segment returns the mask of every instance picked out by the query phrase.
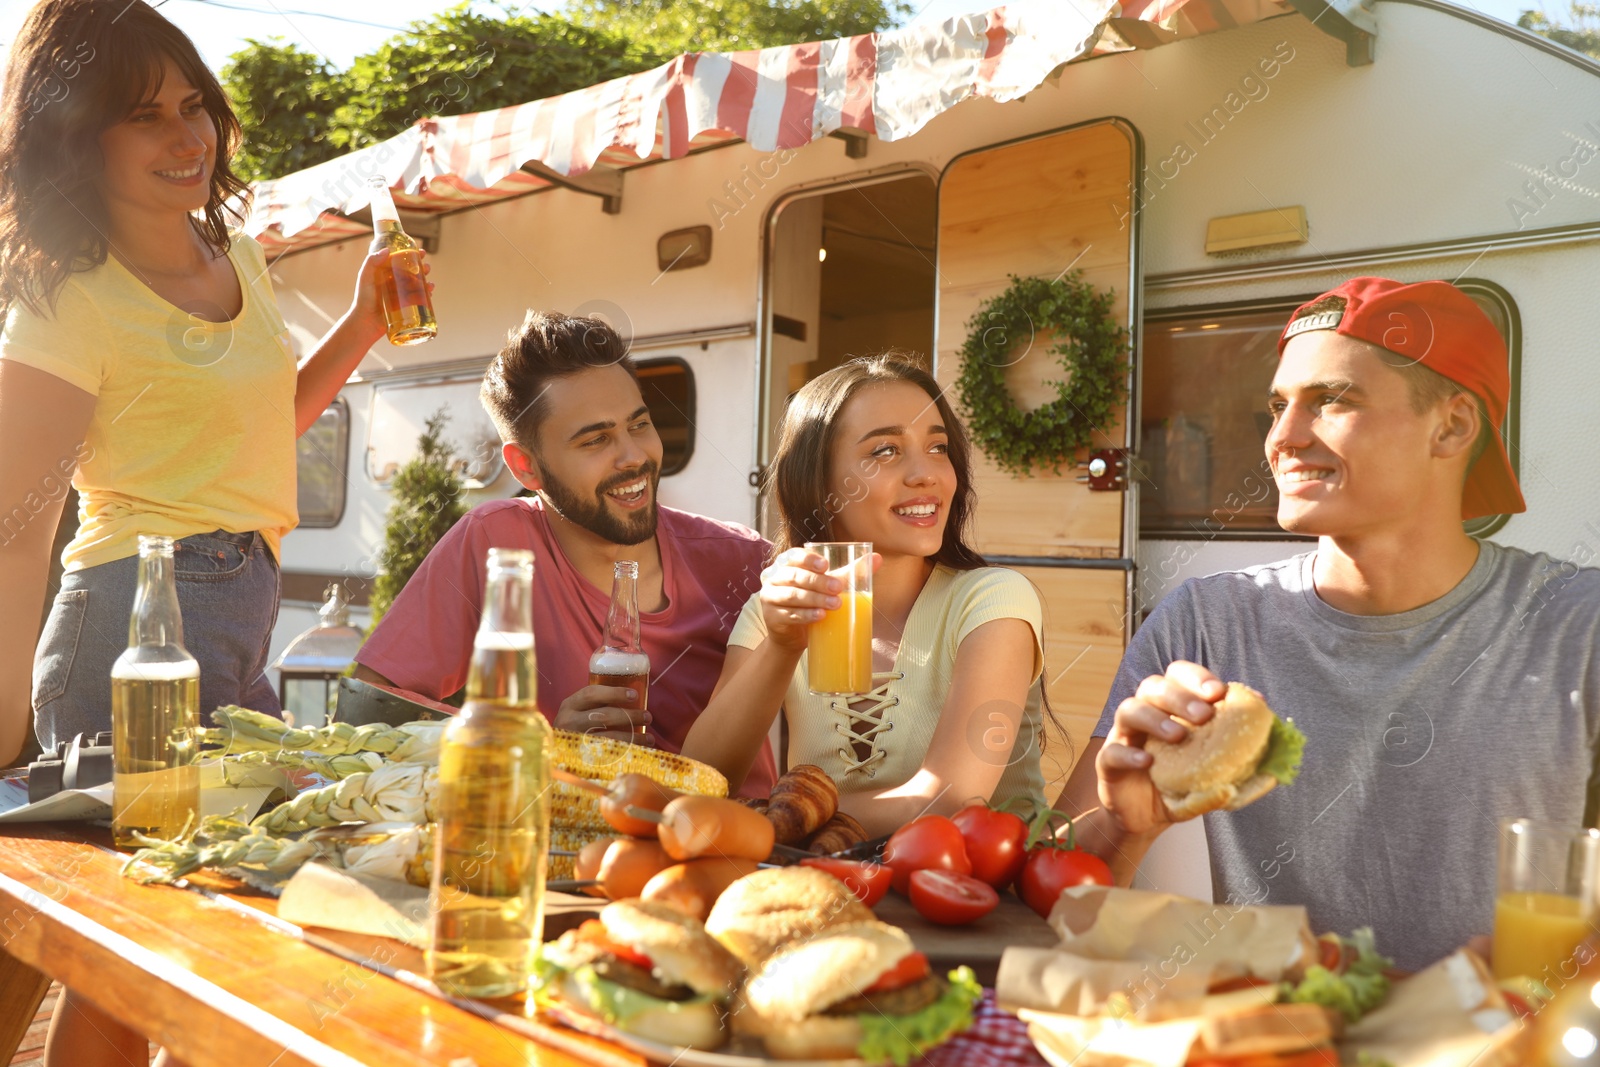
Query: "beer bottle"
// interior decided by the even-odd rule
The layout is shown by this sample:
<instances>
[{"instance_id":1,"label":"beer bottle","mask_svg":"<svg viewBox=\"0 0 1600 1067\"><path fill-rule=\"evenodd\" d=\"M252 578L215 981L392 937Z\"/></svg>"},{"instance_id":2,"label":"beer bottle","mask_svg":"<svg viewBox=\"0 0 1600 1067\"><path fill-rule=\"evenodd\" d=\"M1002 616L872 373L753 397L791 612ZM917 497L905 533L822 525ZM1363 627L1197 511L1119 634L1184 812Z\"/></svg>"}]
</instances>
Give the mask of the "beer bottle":
<instances>
[{"instance_id":1,"label":"beer bottle","mask_svg":"<svg viewBox=\"0 0 1600 1067\"><path fill-rule=\"evenodd\" d=\"M129 627L129 648L117 658L111 671L113 750L113 842L119 847L140 847L135 834L172 839L198 819L200 786L197 762L199 734L199 665L184 647L174 571L174 541L168 536L140 536L137 586Z\"/></svg>"},{"instance_id":2,"label":"beer bottle","mask_svg":"<svg viewBox=\"0 0 1600 1067\"><path fill-rule=\"evenodd\" d=\"M636 694L633 700L625 702L621 706L642 712L647 708L650 662L642 644L637 595L638 564L634 561L617 561L614 566L614 582L602 643L592 654L590 662L590 684L631 688ZM641 724L637 729L636 740L643 743L647 729Z\"/></svg>"},{"instance_id":3,"label":"beer bottle","mask_svg":"<svg viewBox=\"0 0 1600 1067\"><path fill-rule=\"evenodd\" d=\"M550 828L549 790L553 732L536 705L536 665L531 613L533 558L531 550L489 549L486 594L469 670L466 701L459 715L447 726L441 745L436 810L435 850L430 897L431 941L427 956L428 976L446 992L466 997L491 998L515 995L526 990L540 936Z\"/></svg>"},{"instance_id":4,"label":"beer bottle","mask_svg":"<svg viewBox=\"0 0 1600 1067\"><path fill-rule=\"evenodd\" d=\"M387 336L390 343L398 346L425 343L436 336L437 326L417 243L403 231L392 196L383 178L376 175L369 180L371 213L374 229L373 252L387 247L390 251L389 259L379 268L378 280L387 326Z\"/></svg>"}]
</instances>

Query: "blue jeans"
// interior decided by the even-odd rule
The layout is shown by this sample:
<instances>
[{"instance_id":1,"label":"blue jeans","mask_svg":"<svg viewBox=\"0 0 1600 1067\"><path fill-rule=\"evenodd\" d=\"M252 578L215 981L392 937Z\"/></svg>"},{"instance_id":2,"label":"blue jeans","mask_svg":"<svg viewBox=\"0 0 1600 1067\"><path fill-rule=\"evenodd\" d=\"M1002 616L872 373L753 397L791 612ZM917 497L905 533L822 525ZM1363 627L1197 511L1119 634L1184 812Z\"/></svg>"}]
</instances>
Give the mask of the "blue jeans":
<instances>
[{"instance_id":1,"label":"blue jeans","mask_svg":"<svg viewBox=\"0 0 1600 1067\"><path fill-rule=\"evenodd\" d=\"M278 696L265 674L270 640L278 611L280 588L278 566L260 534L217 531L185 537L175 543L174 567L185 645L200 665L200 706L204 725L209 725L209 712L220 705L237 704L276 715L280 710ZM130 616L137 584L138 558L134 556L65 574L43 630L34 660L32 701L36 734L45 751L75 735L111 730L110 670L127 645Z\"/></svg>"}]
</instances>

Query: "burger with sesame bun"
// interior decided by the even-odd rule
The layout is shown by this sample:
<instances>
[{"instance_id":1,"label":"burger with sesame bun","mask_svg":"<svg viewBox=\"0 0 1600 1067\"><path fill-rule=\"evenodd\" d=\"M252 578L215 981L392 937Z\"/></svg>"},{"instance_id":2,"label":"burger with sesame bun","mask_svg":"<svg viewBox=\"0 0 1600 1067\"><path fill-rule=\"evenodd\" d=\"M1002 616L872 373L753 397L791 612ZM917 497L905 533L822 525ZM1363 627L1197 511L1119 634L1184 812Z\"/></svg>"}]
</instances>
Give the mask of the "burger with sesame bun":
<instances>
[{"instance_id":1,"label":"burger with sesame bun","mask_svg":"<svg viewBox=\"0 0 1600 1067\"><path fill-rule=\"evenodd\" d=\"M543 946L535 965L536 997L540 1005L570 1019L581 1028L583 1019L597 1019L649 1041L706 1050L720 1048L727 1039L725 1020L727 1004L743 975L742 965L694 919L663 905L632 899L610 903L594 918Z\"/></svg>"},{"instance_id":2,"label":"burger with sesame bun","mask_svg":"<svg viewBox=\"0 0 1600 1067\"><path fill-rule=\"evenodd\" d=\"M1189 734L1178 743L1151 738L1144 745L1152 758L1149 774L1174 821L1183 821L1215 810L1237 810L1259 799L1278 785L1290 785L1298 774L1306 738L1292 723L1276 715L1258 691L1240 683L1230 682L1211 719L1200 725L1186 724Z\"/></svg>"},{"instance_id":3,"label":"burger with sesame bun","mask_svg":"<svg viewBox=\"0 0 1600 1067\"><path fill-rule=\"evenodd\" d=\"M733 1020L737 1033L761 1040L769 1057L786 1060L862 1059L871 1063L907 1064L971 1025L973 1009L983 995L970 968L958 968L945 979L933 974L926 957L915 950L908 934L896 927L873 921L835 925L767 957L747 982Z\"/></svg>"}]
</instances>

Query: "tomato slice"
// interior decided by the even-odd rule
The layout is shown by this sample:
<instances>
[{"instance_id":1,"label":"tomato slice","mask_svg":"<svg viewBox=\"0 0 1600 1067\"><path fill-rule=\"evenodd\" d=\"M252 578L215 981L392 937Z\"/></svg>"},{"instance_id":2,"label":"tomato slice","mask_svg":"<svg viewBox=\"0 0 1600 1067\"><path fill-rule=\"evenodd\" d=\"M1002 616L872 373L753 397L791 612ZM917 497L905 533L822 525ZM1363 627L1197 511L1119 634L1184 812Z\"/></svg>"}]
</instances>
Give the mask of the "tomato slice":
<instances>
[{"instance_id":1,"label":"tomato slice","mask_svg":"<svg viewBox=\"0 0 1600 1067\"><path fill-rule=\"evenodd\" d=\"M916 982L930 974L930 966L926 955L920 952L911 952L877 979L865 992L870 993L891 991Z\"/></svg>"},{"instance_id":2,"label":"tomato slice","mask_svg":"<svg viewBox=\"0 0 1600 1067\"><path fill-rule=\"evenodd\" d=\"M1318 937L1317 944L1319 957L1318 962L1322 966L1335 974L1342 974L1346 968L1345 963L1345 954L1342 941L1337 934L1325 933Z\"/></svg>"},{"instance_id":3,"label":"tomato slice","mask_svg":"<svg viewBox=\"0 0 1600 1067\"><path fill-rule=\"evenodd\" d=\"M894 872L890 867L877 863L827 857L814 857L801 860L800 865L819 869L835 877L854 893L863 904L870 908L877 904L886 894L890 886Z\"/></svg>"},{"instance_id":4,"label":"tomato slice","mask_svg":"<svg viewBox=\"0 0 1600 1067\"><path fill-rule=\"evenodd\" d=\"M597 919L590 919L581 924L578 931L580 939L599 946L623 961L648 970L653 969L653 962L650 957L634 948L615 941L608 934L602 922Z\"/></svg>"},{"instance_id":5,"label":"tomato slice","mask_svg":"<svg viewBox=\"0 0 1600 1067\"><path fill-rule=\"evenodd\" d=\"M998 893L992 886L971 876L938 869L922 869L910 873L909 886L911 903L920 916L932 922L944 925L966 925L994 910L999 901Z\"/></svg>"}]
</instances>

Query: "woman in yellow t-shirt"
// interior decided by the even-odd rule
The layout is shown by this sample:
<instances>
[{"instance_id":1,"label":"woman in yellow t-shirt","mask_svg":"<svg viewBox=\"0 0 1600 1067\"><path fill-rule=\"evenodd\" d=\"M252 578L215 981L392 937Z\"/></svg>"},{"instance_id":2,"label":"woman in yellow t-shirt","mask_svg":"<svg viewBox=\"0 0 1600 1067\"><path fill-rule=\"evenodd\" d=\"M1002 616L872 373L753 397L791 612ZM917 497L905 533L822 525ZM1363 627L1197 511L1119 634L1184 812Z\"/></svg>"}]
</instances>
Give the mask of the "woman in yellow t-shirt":
<instances>
[{"instance_id":1,"label":"woman in yellow t-shirt","mask_svg":"<svg viewBox=\"0 0 1600 1067\"><path fill-rule=\"evenodd\" d=\"M361 266L350 308L298 367L259 245L228 227L242 220L248 189L229 167L241 130L219 84L184 34L146 4L114 0L42 0L11 45L0 110L0 283L0 456L0 714L0 766L16 755L26 738L29 708L43 745L109 728L109 669L126 644L140 534L171 535L187 646L200 662L202 710L233 702L276 712L277 699L263 672L278 606L278 543L297 522L295 439L314 422L385 328L371 256ZM65 576L35 653L34 636L46 592L48 556L69 477L81 496L77 532L63 554Z\"/></svg>"},{"instance_id":2,"label":"woman in yellow t-shirt","mask_svg":"<svg viewBox=\"0 0 1600 1067\"><path fill-rule=\"evenodd\" d=\"M1020 573L988 565L966 541L974 504L969 448L963 429L933 378L908 356L892 353L849 362L812 380L790 401L769 475L779 509L778 556L734 626L717 692L686 738L682 753L720 768L736 790L780 709L787 725L787 765L817 764L839 784L842 810L858 818L873 835L887 833L925 811L951 813L973 798L1043 802L1040 750L1042 723L1042 609L1035 589ZM826 577L822 557L800 546L820 541L871 541L879 559L873 582L873 692L857 699L811 695L804 654L810 625L839 604L837 579Z\"/></svg>"},{"instance_id":3,"label":"woman in yellow t-shirt","mask_svg":"<svg viewBox=\"0 0 1600 1067\"><path fill-rule=\"evenodd\" d=\"M203 709L230 702L277 710L263 670L278 603L278 542L296 523L295 439L315 421L384 329L373 256L362 263L349 310L298 367L257 244L228 230L242 220L246 186L229 168L241 131L220 86L187 38L148 4L123 0L44 0L33 8L10 48L0 103L0 435L0 763L7 766L24 744L31 708L43 744L110 728L110 667L127 642L140 533L178 538L175 568L187 647L200 663ZM146 1043L68 994L45 1049L48 1063L144 1062ZM45 597L50 549L69 478L81 496L77 533L63 555L66 573L35 653L34 640Z\"/></svg>"}]
</instances>

